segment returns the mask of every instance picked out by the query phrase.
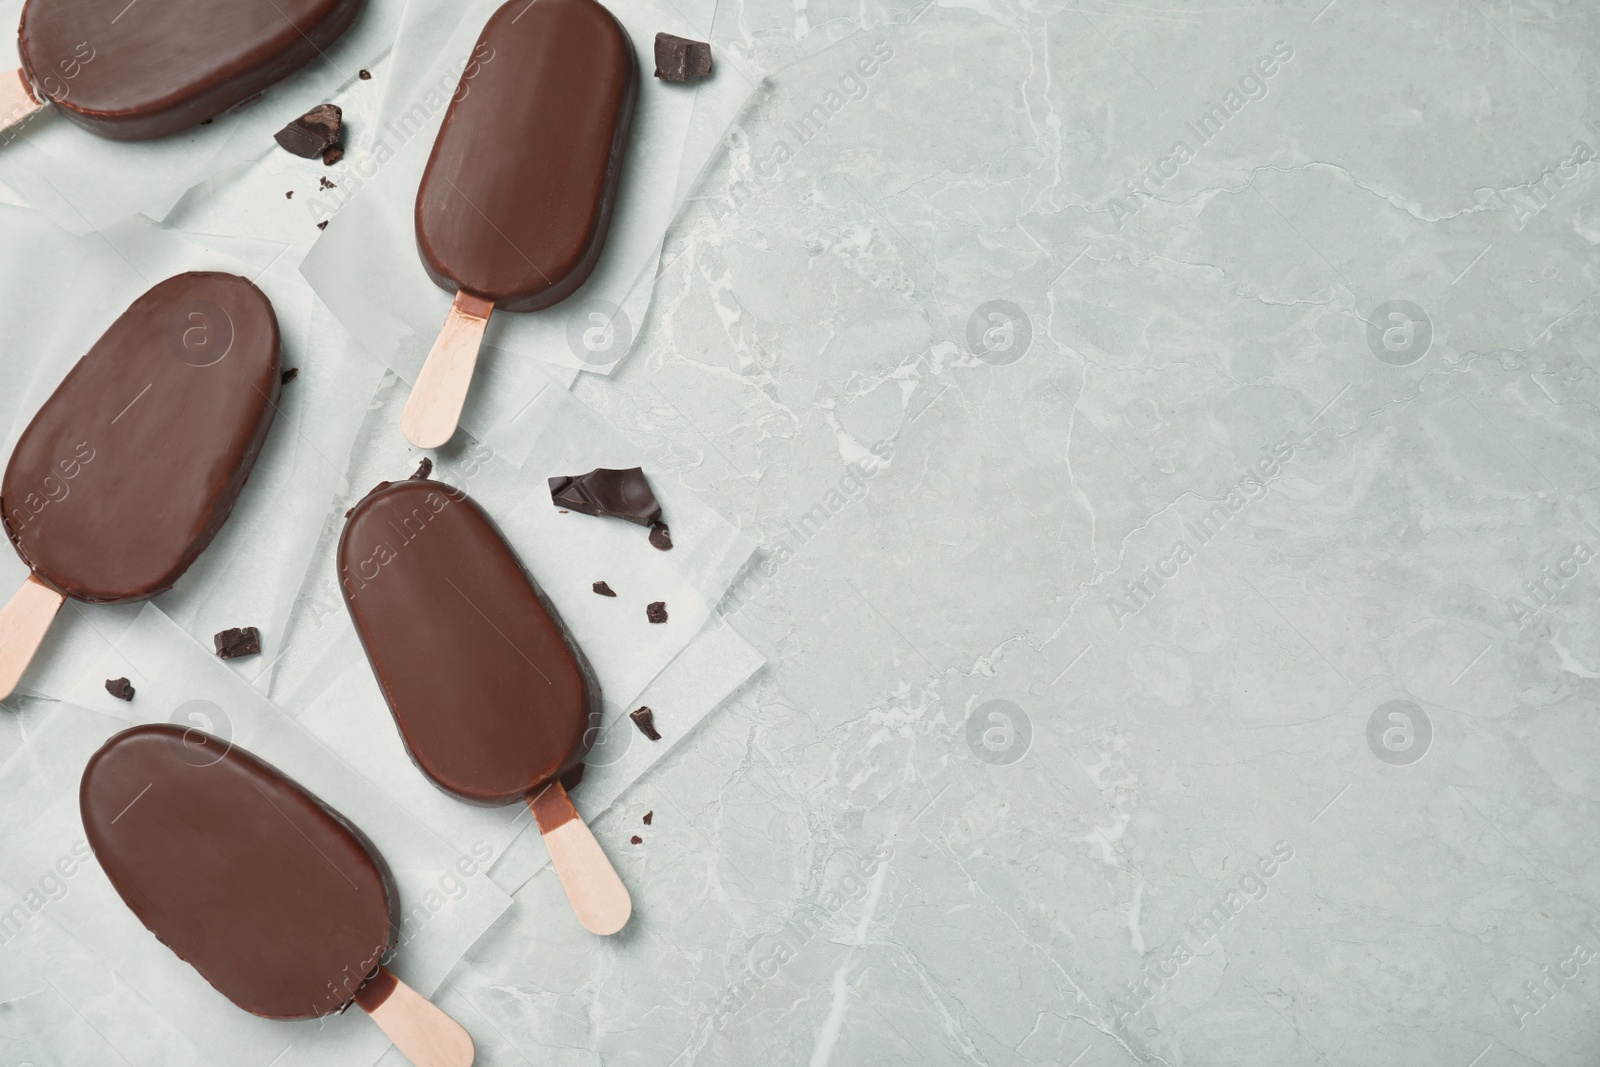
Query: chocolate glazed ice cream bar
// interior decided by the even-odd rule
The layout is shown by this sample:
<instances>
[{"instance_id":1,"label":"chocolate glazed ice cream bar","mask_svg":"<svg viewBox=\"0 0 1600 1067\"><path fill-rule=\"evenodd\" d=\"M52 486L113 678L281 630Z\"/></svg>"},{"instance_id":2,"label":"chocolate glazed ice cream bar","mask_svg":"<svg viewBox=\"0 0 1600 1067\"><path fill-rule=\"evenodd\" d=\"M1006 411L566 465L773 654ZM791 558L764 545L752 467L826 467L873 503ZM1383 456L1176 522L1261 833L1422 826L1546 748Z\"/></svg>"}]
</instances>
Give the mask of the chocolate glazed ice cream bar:
<instances>
[{"instance_id":1,"label":"chocolate glazed ice cream bar","mask_svg":"<svg viewBox=\"0 0 1600 1067\"><path fill-rule=\"evenodd\" d=\"M416 199L415 230L422 263L435 284L457 294L444 326L412 390L402 418L403 433L418 448L437 448L455 432L490 314L495 309L520 312L544 310L569 296L585 282L598 260L610 221L640 77L633 47L622 25L596 0L511 0L488 20L473 54L493 53L495 62L476 65L464 76L436 138Z\"/></svg>"},{"instance_id":2,"label":"chocolate glazed ice cream bar","mask_svg":"<svg viewBox=\"0 0 1600 1067\"><path fill-rule=\"evenodd\" d=\"M22 432L0 482L0 516L10 542L32 574L0 614L0 699L12 692L67 597L86 603L121 603L148 599L170 588L212 539L230 513L270 430L280 389L279 327L268 297L243 277L221 273L187 273L163 281L138 298L75 365Z\"/></svg>"},{"instance_id":3,"label":"chocolate glazed ice cream bar","mask_svg":"<svg viewBox=\"0 0 1600 1067\"><path fill-rule=\"evenodd\" d=\"M260 1017L285 1020L315 1019L357 1004L371 1016L404 1054L420 1067L467 1067L475 1052L467 1031L383 967L399 928L399 895L387 864L360 830L270 765L206 732L160 723L133 727L112 737L90 759L80 783L80 811L88 842L116 891L145 927L235 1005Z\"/></svg>"},{"instance_id":4,"label":"chocolate glazed ice cream bar","mask_svg":"<svg viewBox=\"0 0 1600 1067\"><path fill-rule=\"evenodd\" d=\"M129 141L156 138L192 127L256 95L319 56L349 28L364 6L364 0L272 0L262 3L219 0L27 0L19 32L20 70L0 74L0 131L18 123L50 102L70 121L106 138Z\"/></svg>"},{"instance_id":5,"label":"chocolate glazed ice cream bar","mask_svg":"<svg viewBox=\"0 0 1600 1067\"><path fill-rule=\"evenodd\" d=\"M483 805L528 803L545 838L554 867L583 927L607 935L621 929L631 915L631 897L559 782L588 753L602 705L596 676L556 612L486 514L460 490L432 480L412 479L378 486L351 510L339 546L340 578L345 601L378 682L413 762L437 787L461 799Z\"/></svg>"}]
</instances>

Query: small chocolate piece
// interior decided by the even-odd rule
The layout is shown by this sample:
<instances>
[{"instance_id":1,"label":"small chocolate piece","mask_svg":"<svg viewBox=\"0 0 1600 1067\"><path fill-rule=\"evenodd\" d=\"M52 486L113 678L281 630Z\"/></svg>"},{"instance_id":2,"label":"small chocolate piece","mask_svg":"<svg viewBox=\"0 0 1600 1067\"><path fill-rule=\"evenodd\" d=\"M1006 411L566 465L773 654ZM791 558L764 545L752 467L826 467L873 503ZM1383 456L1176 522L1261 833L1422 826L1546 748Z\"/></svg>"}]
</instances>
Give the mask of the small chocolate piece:
<instances>
[{"instance_id":1,"label":"small chocolate piece","mask_svg":"<svg viewBox=\"0 0 1600 1067\"><path fill-rule=\"evenodd\" d=\"M310 159L321 155L340 141L342 134L342 110L338 105L324 104L312 109L286 126L275 135L275 139L280 146L295 155Z\"/></svg>"},{"instance_id":2,"label":"small chocolate piece","mask_svg":"<svg viewBox=\"0 0 1600 1067\"><path fill-rule=\"evenodd\" d=\"M646 812L641 821L647 826L652 824L653 818L653 810Z\"/></svg>"},{"instance_id":3,"label":"small chocolate piece","mask_svg":"<svg viewBox=\"0 0 1600 1067\"><path fill-rule=\"evenodd\" d=\"M128 678L106 679L105 687L109 694L118 699L125 701L131 701L136 693Z\"/></svg>"},{"instance_id":4,"label":"small chocolate piece","mask_svg":"<svg viewBox=\"0 0 1600 1067\"><path fill-rule=\"evenodd\" d=\"M214 643L217 656L224 659L240 658L261 653L259 630L253 626L248 627L227 629L214 635Z\"/></svg>"},{"instance_id":5,"label":"small chocolate piece","mask_svg":"<svg viewBox=\"0 0 1600 1067\"><path fill-rule=\"evenodd\" d=\"M319 189L323 191L337 187L336 183L335 183L323 176L319 178Z\"/></svg>"},{"instance_id":6,"label":"small chocolate piece","mask_svg":"<svg viewBox=\"0 0 1600 1067\"><path fill-rule=\"evenodd\" d=\"M642 706L630 713L630 717L642 733L649 739L653 741L659 741L661 737L654 724L653 710L647 706Z\"/></svg>"},{"instance_id":7,"label":"small chocolate piece","mask_svg":"<svg viewBox=\"0 0 1600 1067\"><path fill-rule=\"evenodd\" d=\"M656 64L655 77L668 82L682 82L707 76L712 72L712 53L708 43L680 37L664 32L657 32L654 50Z\"/></svg>"},{"instance_id":8,"label":"small chocolate piece","mask_svg":"<svg viewBox=\"0 0 1600 1067\"><path fill-rule=\"evenodd\" d=\"M286 199L292 199L293 195L294 195L292 190L286 192Z\"/></svg>"},{"instance_id":9,"label":"small chocolate piece","mask_svg":"<svg viewBox=\"0 0 1600 1067\"><path fill-rule=\"evenodd\" d=\"M650 525L649 541L651 545L660 550L664 551L672 549L673 545L669 528L665 523L658 521Z\"/></svg>"},{"instance_id":10,"label":"small chocolate piece","mask_svg":"<svg viewBox=\"0 0 1600 1067\"><path fill-rule=\"evenodd\" d=\"M630 838L630 842L635 845L638 845L642 843L642 839L639 835L635 835Z\"/></svg>"},{"instance_id":11,"label":"small chocolate piece","mask_svg":"<svg viewBox=\"0 0 1600 1067\"><path fill-rule=\"evenodd\" d=\"M423 457L417 470L410 478L414 480L424 480L429 478L433 470L433 463L430 457Z\"/></svg>"},{"instance_id":12,"label":"small chocolate piece","mask_svg":"<svg viewBox=\"0 0 1600 1067\"><path fill-rule=\"evenodd\" d=\"M636 467L622 470L599 468L586 474L548 479L553 504L587 515L616 517L647 527L661 519L661 509L641 469Z\"/></svg>"},{"instance_id":13,"label":"small chocolate piece","mask_svg":"<svg viewBox=\"0 0 1600 1067\"><path fill-rule=\"evenodd\" d=\"M372 76L371 72L366 69L361 69L358 73L359 79L364 81L371 80Z\"/></svg>"},{"instance_id":14,"label":"small chocolate piece","mask_svg":"<svg viewBox=\"0 0 1600 1067\"><path fill-rule=\"evenodd\" d=\"M655 624L660 624L668 621L668 615L664 601L656 601L647 605L647 618L650 623Z\"/></svg>"},{"instance_id":15,"label":"small chocolate piece","mask_svg":"<svg viewBox=\"0 0 1600 1067\"><path fill-rule=\"evenodd\" d=\"M280 379L282 385L288 384L297 378L299 372L297 367L295 368L290 368L282 372Z\"/></svg>"},{"instance_id":16,"label":"small chocolate piece","mask_svg":"<svg viewBox=\"0 0 1600 1067\"><path fill-rule=\"evenodd\" d=\"M322 160L326 166L331 166L341 161L345 153L345 149L341 146L334 146L326 150L322 155Z\"/></svg>"},{"instance_id":17,"label":"small chocolate piece","mask_svg":"<svg viewBox=\"0 0 1600 1067\"><path fill-rule=\"evenodd\" d=\"M569 792L575 789L583 780L586 764L581 762L563 775L559 780L563 788Z\"/></svg>"},{"instance_id":18,"label":"small chocolate piece","mask_svg":"<svg viewBox=\"0 0 1600 1067\"><path fill-rule=\"evenodd\" d=\"M594 582L592 587L594 592L599 595L610 597L618 596L604 580Z\"/></svg>"},{"instance_id":19,"label":"small chocolate piece","mask_svg":"<svg viewBox=\"0 0 1600 1067\"><path fill-rule=\"evenodd\" d=\"M320 230L325 230L328 225L330 220L324 220L317 223L317 228Z\"/></svg>"}]
</instances>

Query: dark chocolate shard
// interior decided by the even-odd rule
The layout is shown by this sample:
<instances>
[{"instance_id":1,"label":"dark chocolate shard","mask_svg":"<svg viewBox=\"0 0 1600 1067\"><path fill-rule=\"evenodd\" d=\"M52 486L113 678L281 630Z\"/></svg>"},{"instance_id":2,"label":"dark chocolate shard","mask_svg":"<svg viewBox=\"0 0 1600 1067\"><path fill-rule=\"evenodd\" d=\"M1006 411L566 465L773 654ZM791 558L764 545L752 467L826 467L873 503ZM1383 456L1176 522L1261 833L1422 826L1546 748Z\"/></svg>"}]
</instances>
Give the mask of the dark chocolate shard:
<instances>
[{"instance_id":1,"label":"dark chocolate shard","mask_svg":"<svg viewBox=\"0 0 1600 1067\"><path fill-rule=\"evenodd\" d=\"M661 736L654 724L653 710L647 706L642 706L630 713L630 717L642 733L649 739L653 741L659 741Z\"/></svg>"},{"instance_id":2,"label":"dark chocolate shard","mask_svg":"<svg viewBox=\"0 0 1600 1067\"><path fill-rule=\"evenodd\" d=\"M414 480L424 480L429 478L433 470L433 463L431 458L424 457L421 461L417 470L411 477Z\"/></svg>"},{"instance_id":3,"label":"dark chocolate shard","mask_svg":"<svg viewBox=\"0 0 1600 1067\"><path fill-rule=\"evenodd\" d=\"M664 601L656 601L647 605L647 618L650 623L655 624L667 623L668 615Z\"/></svg>"},{"instance_id":4,"label":"dark chocolate shard","mask_svg":"<svg viewBox=\"0 0 1600 1067\"><path fill-rule=\"evenodd\" d=\"M324 220L317 223L317 228L320 230L325 230L328 225L330 220Z\"/></svg>"},{"instance_id":5,"label":"dark chocolate shard","mask_svg":"<svg viewBox=\"0 0 1600 1067\"><path fill-rule=\"evenodd\" d=\"M341 146L335 146L329 148L322 153L322 161L327 166L331 166L341 161L345 153L345 149Z\"/></svg>"},{"instance_id":6,"label":"dark chocolate shard","mask_svg":"<svg viewBox=\"0 0 1600 1067\"><path fill-rule=\"evenodd\" d=\"M290 368L282 372L280 379L281 384L287 385L295 379L299 373L298 368Z\"/></svg>"},{"instance_id":7,"label":"dark chocolate shard","mask_svg":"<svg viewBox=\"0 0 1600 1067\"><path fill-rule=\"evenodd\" d=\"M613 589L603 580L594 582L592 587L594 592L599 595L610 597L616 597L617 595Z\"/></svg>"},{"instance_id":8,"label":"dark chocolate shard","mask_svg":"<svg viewBox=\"0 0 1600 1067\"><path fill-rule=\"evenodd\" d=\"M106 680L105 687L109 694L118 699L131 702L135 694L135 690L127 677Z\"/></svg>"},{"instance_id":9,"label":"dark chocolate shard","mask_svg":"<svg viewBox=\"0 0 1600 1067\"><path fill-rule=\"evenodd\" d=\"M217 656L226 660L259 654L261 650L259 630L253 626L227 629L214 635L214 644Z\"/></svg>"},{"instance_id":10,"label":"dark chocolate shard","mask_svg":"<svg viewBox=\"0 0 1600 1067\"><path fill-rule=\"evenodd\" d=\"M364 81L371 80L372 76L371 72L366 69L361 69L358 73L359 79Z\"/></svg>"},{"instance_id":11,"label":"dark chocolate shard","mask_svg":"<svg viewBox=\"0 0 1600 1067\"><path fill-rule=\"evenodd\" d=\"M342 135L342 110L338 105L324 104L312 109L286 126L275 135L275 139L280 146L291 153L308 159L317 157L339 143Z\"/></svg>"},{"instance_id":12,"label":"dark chocolate shard","mask_svg":"<svg viewBox=\"0 0 1600 1067\"><path fill-rule=\"evenodd\" d=\"M673 546L669 527L663 522L658 521L650 525L649 541L652 546L663 551L670 550Z\"/></svg>"},{"instance_id":13,"label":"dark chocolate shard","mask_svg":"<svg viewBox=\"0 0 1600 1067\"><path fill-rule=\"evenodd\" d=\"M647 826L652 824L653 820L653 810L646 812L641 821Z\"/></svg>"},{"instance_id":14,"label":"dark chocolate shard","mask_svg":"<svg viewBox=\"0 0 1600 1067\"><path fill-rule=\"evenodd\" d=\"M641 469L636 467L622 470L599 468L586 474L548 478L553 504L587 515L616 517L647 527L661 519L661 509Z\"/></svg>"},{"instance_id":15,"label":"dark chocolate shard","mask_svg":"<svg viewBox=\"0 0 1600 1067\"><path fill-rule=\"evenodd\" d=\"M657 32L654 49L656 65L655 78L671 82L682 82L708 76L712 70L712 55L709 43L680 37L664 32Z\"/></svg>"}]
</instances>

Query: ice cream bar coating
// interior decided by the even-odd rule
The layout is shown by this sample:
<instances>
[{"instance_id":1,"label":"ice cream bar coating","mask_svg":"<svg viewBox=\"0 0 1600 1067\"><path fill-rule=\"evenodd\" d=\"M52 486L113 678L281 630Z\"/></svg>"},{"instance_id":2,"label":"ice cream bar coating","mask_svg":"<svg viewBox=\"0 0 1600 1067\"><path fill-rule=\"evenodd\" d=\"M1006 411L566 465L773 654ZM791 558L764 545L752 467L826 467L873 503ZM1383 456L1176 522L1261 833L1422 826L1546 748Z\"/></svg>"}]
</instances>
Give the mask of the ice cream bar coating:
<instances>
[{"instance_id":1,"label":"ice cream bar coating","mask_svg":"<svg viewBox=\"0 0 1600 1067\"><path fill-rule=\"evenodd\" d=\"M339 815L269 765L210 734L165 723L138 726L113 736L89 761L80 783L80 810L89 844L113 885L141 923L231 1001L253 1014L276 1019L310 1019L344 1008L379 965L398 925L398 894L386 864L363 835Z\"/></svg>"},{"instance_id":2,"label":"ice cream bar coating","mask_svg":"<svg viewBox=\"0 0 1600 1067\"><path fill-rule=\"evenodd\" d=\"M431 278L448 292L460 289L489 300L501 310L534 311L553 305L580 287L598 261L616 192L639 80L635 50L620 23L595 0L512 0L490 17L437 136L416 200L416 233L420 255Z\"/></svg>"},{"instance_id":3,"label":"ice cream bar coating","mask_svg":"<svg viewBox=\"0 0 1600 1067\"><path fill-rule=\"evenodd\" d=\"M591 668L555 611L486 514L461 491L435 481L410 479L378 487L353 508L339 545L340 578L346 603L381 689L414 762L437 786L463 799L480 804L512 803L560 776L583 758L589 746L588 728L600 719L600 688Z\"/></svg>"},{"instance_id":4,"label":"ice cream bar coating","mask_svg":"<svg viewBox=\"0 0 1600 1067\"><path fill-rule=\"evenodd\" d=\"M24 69L37 94L55 103L67 119L106 138L129 141L155 138L187 129L257 94L311 61L328 62L320 56L353 24L365 0L271 0L261 3L232 0L41 0L28 0L23 12L18 42Z\"/></svg>"},{"instance_id":5,"label":"ice cream bar coating","mask_svg":"<svg viewBox=\"0 0 1600 1067\"><path fill-rule=\"evenodd\" d=\"M149 598L171 587L206 546L228 516L265 441L280 390L278 325L270 301L244 277L219 273L187 273L161 282L137 299L74 366L20 436L0 483L4 526L14 548L39 578L63 594L87 602L121 602Z\"/></svg>"}]
</instances>

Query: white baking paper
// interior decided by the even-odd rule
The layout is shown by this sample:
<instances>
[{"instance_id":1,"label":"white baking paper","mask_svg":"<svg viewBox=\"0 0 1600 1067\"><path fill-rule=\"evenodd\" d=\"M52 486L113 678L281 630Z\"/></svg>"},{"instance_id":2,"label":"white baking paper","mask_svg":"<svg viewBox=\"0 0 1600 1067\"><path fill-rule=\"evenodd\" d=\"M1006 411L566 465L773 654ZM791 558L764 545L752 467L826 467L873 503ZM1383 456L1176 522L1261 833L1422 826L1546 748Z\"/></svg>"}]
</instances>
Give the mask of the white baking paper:
<instances>
[{"instance_id":1,"label":"white baking paper","mask_svg":"<svg viewBox=\"0 0 1600 1067\"><path fill-rule=\"evenodd\" d=\"M581 290L555 307L537 313L493 315L462 425L480 439L524 406L530 390L541 383L530 374L536 361L567 369L609 373L629 351L646 314L665 232L680 206L685 174L698 175L758 81L732 58L718 53L716 75L693 85L670 85L651 77L655 32L697 33L670 0L619 0L608 5L628 30L638 55L643 77L613 218L599 265ZM387 145L353 168L363 181L348 183L328 205L339 212L301 268L333 313L403 380L413 382L445 319L452 297L428 280L415 249L413 210L417 188L450 92L496 0L481 0L463 7L454 21L433 7L410 11L391 60L391 86L415 86L393 90L385 103ZM708 24L716 0L700 0L686 7L690 18ZM684 157L685 143L695 146L696 158Z\"/></svg>"},{"instance_id":2,"label":"white baking paper","mask_svg":"<svg viewBox=\"0 0 1600 1067\"><path fill-rule=\"evenodd\" d=\"M206 124L165 138L136 142L118 142L99 137L75 125L48 107L31 118L10 143L0 144L0 178L28 204L71 233L84 234L111 226L140 211L160 219L190 187L227 168L278 149L272 134L358 77L358 71L383 56L393 42L401 8L391 0L370 0L354 25L316 60L259 96ZM0 0L0 26L17 27L25 0Z\"/></svg>"},{"instance_id":3,"label":"white baking paper","mask_svg":"<svg viewBox=\"0 0 1600 1067\"><path fill-rule=\"evenodd\" d=\"M0 288L0 324L28 323L34 307L33 290L45 295L52 325L38 327L39 342L28 354L33 373L6 380L28 382L16 401L0 401L0 420L7 416L7 402L17 407L4 448L6 458L28 421L82 354L131 302L156 282L187 270L225 270L251 278L273 301L283 340L283 366L298 368L298 376L283 389L273 427L228 523L174 588L157 599L165 611L203 644L223 628L252 625L262 630L263 656L231 661L233 670L265 684L324 519L344 486L343 479L352 443L383 370L318 303L296 268L298 252L269 242L168 232L140 218L78 240L52 231L32 213L4 209L0 214L0 242L34 264L33 288ZM82 675L85 656L99 657L138 613L139 605L85 605L68 601L21 685L29 692L58 696ZM6 596L26 578L27 569L12 551L0 551L0 586ZM110 677L128 676L137 687L141 679L137 663L126 663ZM62 242L70 251L53 257L48 249Z\"/></svg>"},{"instance_id":4,"label":"white baking paper","mask_svg":"<svg viewBox=\"0 0 1600 1067\"><path fill-rule=\"evenodd\" d=\"M432 994L464 953L511 904L486 873L493 856L476 841L454 850L418 824L244 682L192 642L152 604L146 606L118 642L118 654L148 666L151 678L131 703L118 702L87 680L0 770L0 794L10 798L0 809L0 866L11 892L0 897L0 912L35 940L21 947L22 959L51 960L78 951L50 933L58 927L132 989L162 991L142 1006L124 992L99 1005L96 1029L132 1063L182 1062L165 1043L149 1044L150 1015L156 1014L201 1051L198 1062L283 1067L288 1064L372 1064L389 1042L358 1010L322 1021L287 1023L256 1018L233 1006L152 936L126 908L94 860L84 857L76 787L87 758L107 737L134 722L173 721L206 729L268 761L359 826L385 857L399 886L403 928L390 970L424 995ZM87 1015L84 992L107 987L104 982L59 984L59 994Z\"/></svg>"}]
</instances>

